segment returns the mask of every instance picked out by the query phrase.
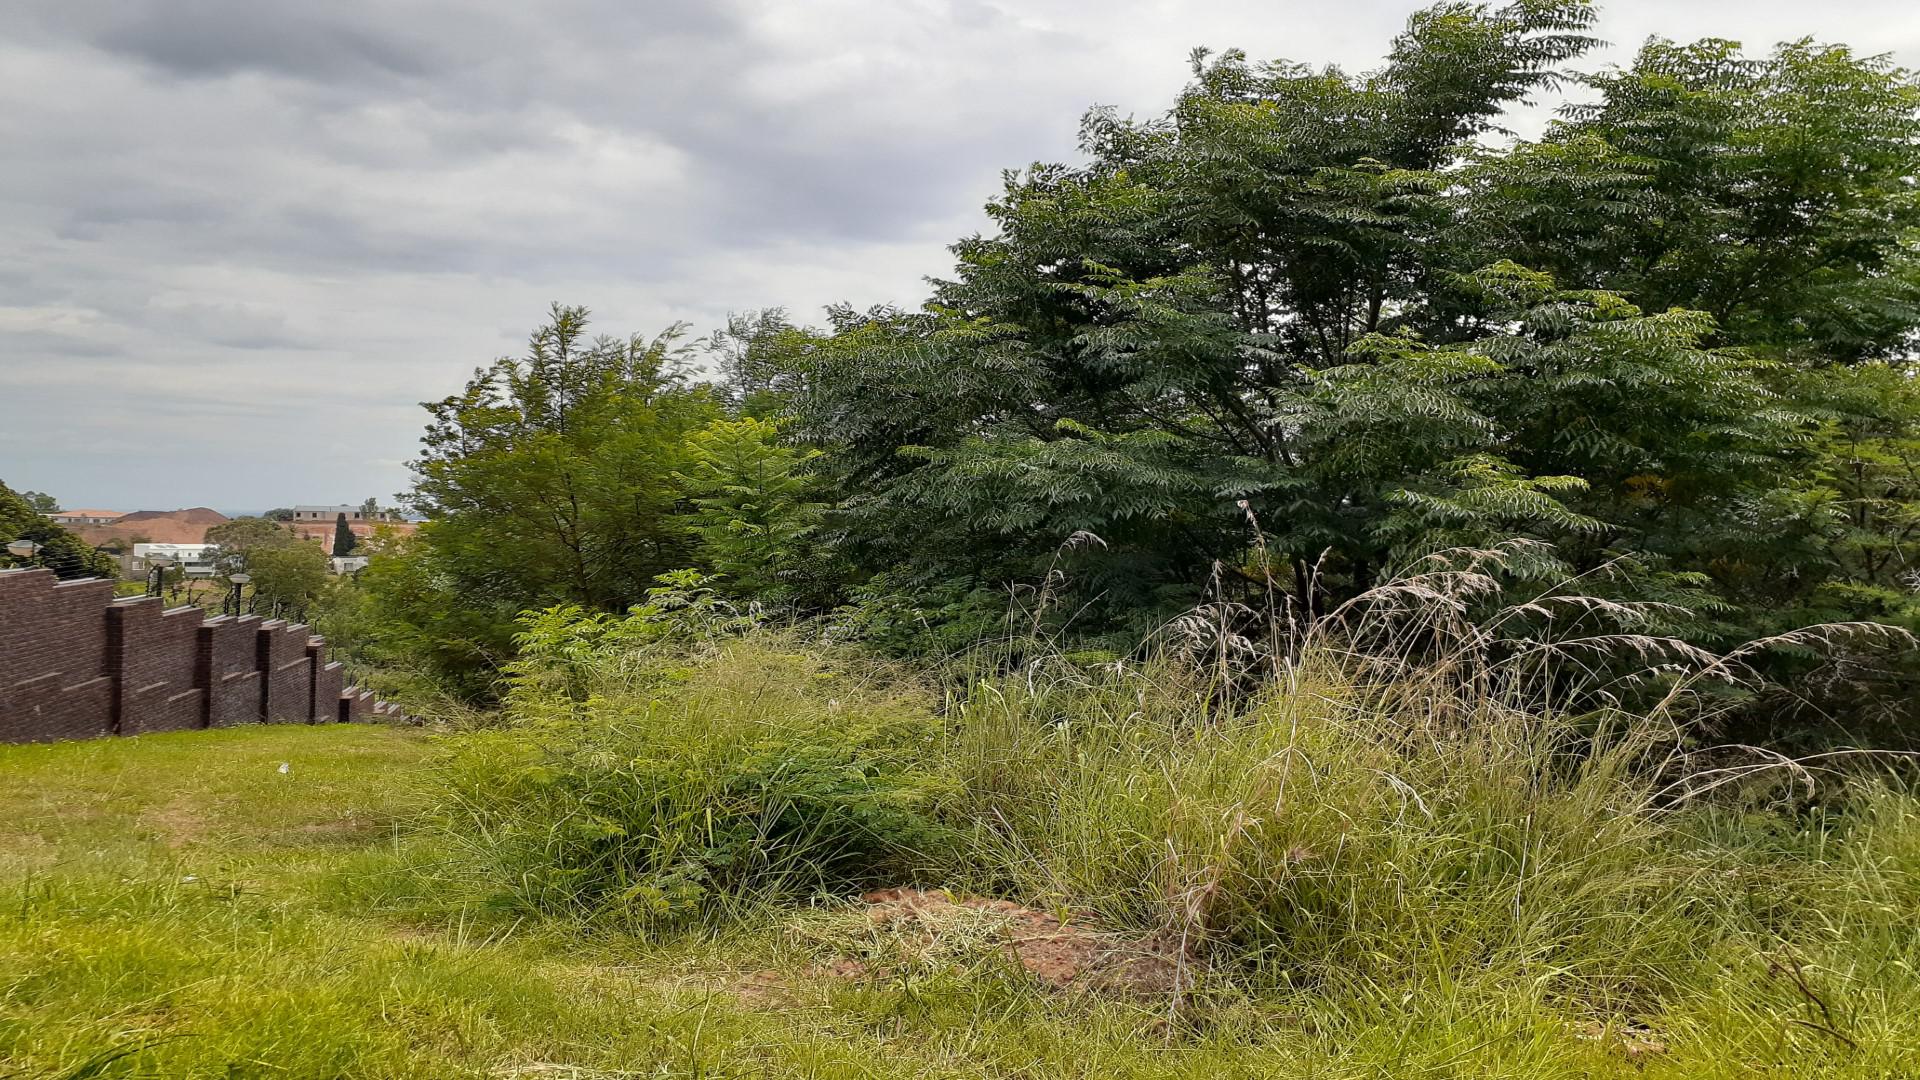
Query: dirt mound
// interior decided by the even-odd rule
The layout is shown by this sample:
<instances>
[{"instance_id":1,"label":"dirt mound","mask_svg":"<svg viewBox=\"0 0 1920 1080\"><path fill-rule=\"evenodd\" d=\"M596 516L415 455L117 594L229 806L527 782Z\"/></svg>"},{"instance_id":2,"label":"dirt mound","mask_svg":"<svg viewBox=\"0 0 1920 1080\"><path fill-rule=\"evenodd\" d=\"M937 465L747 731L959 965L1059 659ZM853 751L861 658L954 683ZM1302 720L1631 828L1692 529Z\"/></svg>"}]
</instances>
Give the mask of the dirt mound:
<instances>
[{"instance_id":1,"label":"dirt mound","mask_svg":"<svg viewBox=\"0 0 1920 1080\"><path fill-rule=\"evenodd\" d=\"M866 917L874 929L926 950L951 936L990 946L1044 985L1057 990L1091 990L1100 994L1147 995L1179 994L1191 986L1196 962L1173 934L1151 934L1143 938L1096 929L1085 917L1057 915L1001 899L957 899L944 891L891 888L860 897L868 907Z\"/></svg>"},{"instance_id":2,"label":"dirt mound","mask_svg":"<svg viewBox=\"0 0 1920 1080\"><path fill-rule=\"evenodd\" d=\"M203 507L169 511L136 511L122 516L110 525L77 525L68 527L89 544L97 546L116 539L129 543L142 540L161 543L204 543L207 529L229 519L217 511Z\"/></svg>"},{"instance_id":3,"label":"dirt mound","mask_svg":"<svg viewBox=\"0 0 1920 1080\"><path fill-rule=\"evenodd\" d=\"M120 517L114 524L122 524L150 520L168 520L206 526L222 523L228 520L225 515L206 507L197 507L166 511L158 511L152 510L131 512Z\"/></svg>"}]
</instances>

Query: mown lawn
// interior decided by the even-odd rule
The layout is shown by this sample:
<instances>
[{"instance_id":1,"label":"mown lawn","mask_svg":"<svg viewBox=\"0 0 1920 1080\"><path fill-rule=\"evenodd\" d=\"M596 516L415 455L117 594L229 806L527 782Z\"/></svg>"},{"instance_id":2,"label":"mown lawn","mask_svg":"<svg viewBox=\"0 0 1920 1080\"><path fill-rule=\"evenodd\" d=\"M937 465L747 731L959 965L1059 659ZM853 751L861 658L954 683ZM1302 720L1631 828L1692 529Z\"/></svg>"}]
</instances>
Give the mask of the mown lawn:
<instances>
[{"instance_id":1,"label":"mown lawn","mask_svg":"<svg viewBox=\"0 0 1920 1080\"><path fill-rule=\"evenodd\" d=\"M1226 997L1199 1026L1171 1025L1154 1005L1041 993L991 964L908 964L869 980L833 981L808 975L809 958L787 926L654 944L554 923L529 923L436 895L406 868L424 855L405 827L436 751L432 738L388 728L287 726L0 749L0 1077L1086 1077L1444 1077L1901 1075L1900 1051L1884 1043L1861 1057L1818 1035L1759 1029L1743 1042L1704 1014L1649 1048L1629 1034L1577 1030L1516 994L1509 1004L1474 995L1345 1003L1339 1011L1302 1011L1297 1001Z\"/></svg>"}]
</instances>

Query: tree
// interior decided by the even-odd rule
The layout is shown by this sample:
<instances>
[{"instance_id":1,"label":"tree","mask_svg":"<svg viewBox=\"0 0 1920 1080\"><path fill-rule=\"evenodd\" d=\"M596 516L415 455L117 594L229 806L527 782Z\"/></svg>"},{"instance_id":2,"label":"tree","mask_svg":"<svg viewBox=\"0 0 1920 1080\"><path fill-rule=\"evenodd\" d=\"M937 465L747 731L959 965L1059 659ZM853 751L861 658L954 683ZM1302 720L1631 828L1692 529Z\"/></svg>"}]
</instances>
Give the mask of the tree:
<instances>
[{"instance_id":1,"label":"tree","mask_svg":"<svg viewBox=\"0 0 1920 1080\"><path fill-rule=\"evenodd\" d=\"M352 553L357 543L356 539L348 523L346 513L342 512L337 515L335 531L332 546L332 555L336 557L346 556Z\"/></svg>"},{"instance_id":2,"label":"tree","mask_svg":"<svg viewBox=\"0 0 1920 1080\"><path fill-rule=\"evenodd\" d=\"M679 506L682 495L674 478L688 466L687 437L719 414L713 391L688 385L679 368L686 353L678 326L655 338L588 338L586 309L554 305L549 322L532 335L526 356L501 359L475 372L463 392L427 406L431 419L416 462L412 507L426 517L405 573L381 573L368 579L375 590L392 586L391 601L400 618L414 618L416 632L430 638L445 623L443 599L490 619L486 641L510 637L517 613L565 602L616 613L643 601L655 575L688 565L697 546ZM455 651L434 646L432 655L446 657Z\"/></svg>"},{"instance_id":3,"label":"tree","mask_svg":"<svg viewBox=\"0 0 1920 1080\"><path fill-rule=\"evenodd\" d=\"M216 546L213 560L216 570L224 577L242 571L251 573L255 556L262 551L281 549L302 543L287 526L264 517L238 517L209 527L205 535L205 542Z\"/></svg>"},{"instance_id":4,"label":"tree","mask_svg":"<svg viewBox=\"0 0 1920 1080\"><path fill-rule=\"evenodd\" d=\"M35 491L24 491L19 494L35 512L46 514L57 513L61 508L58 500L48 494Z\"/></svg>"},{"instance_id":5,"label":"tree","mask_svg":"<svg viewBox=\"0 0 1920 1080\"><path fill-rule=\"evenodd\" d=\"M1553 542L1560 556L1526 570L1547 577L1611 566L1609 589L1692 600L1704 616L1688 632L1721 640L1767 628L1776 610L1801 608L1830 583L1904 559L1903 514L1857 478L1893 483L1915 425L1910 351L1920 319L1915 283L1920 92L1911 73L1837 49L1798 42L1756 62L1728 43L1650 44L1632 70L1582 79L1599 95L1535 143L1481 146L1503 109L1554 82L1589 42L1586 4L1525 0L1499 7L1447 3L1413 15L1381 69L1364 75L1196 53L1193 82L1164 116L1135 122L1096 109L1083 122L1083 165L1039 165L1012 175L989 211L998 230L956 243L957 269L921 313L834 311L832 334L777 353L793 414L785 430L815 449L834 505L822 527L860 567L907 590L994 589L1065 567L1081 623L1137 629L1207 588L1285 589L1298 610L1317 610L1436 547L1522 536ZM1872 539L1835 528L1838 503L1871 523ZM1105 542L1059 548L1084 532Z\"/></svg>"},{"instance_id":6,"label":"tree","mask_svg":"<svg viewBox=\"0 0 1920 1080\"><path fill-rule=\"evenodd\" d=\"M1398 333L1433 273L1429 240L1448 223L1439 166L1589 43L1585 4L1523 1L1493 11L1450 4L1414 16L1382 71L1359 77L1292 64L1252 65L1241 52L1194 56L1195 81L1164 118L1135 123L1096 109L1082 125L1087 166L1042 165L1012 176L990 211L1000 232L959 242L957 277L939 284L926 316L843 317L838 342L807 357L794 431L827 451L843 501L837 520L868 564L916 567L919 579L1033 580L1068 536L1089 531L1106 543L1078 548L1069 560L1089 596L1119 618L1149 618L1169 602L1188 603L1216 563L1241 566L1250 545L1241 500L1297 541L1282 552L1305 605L1309 568L1329 543L1339 545L1337 573L1361 582L1379 571L1381 516L1408 479L1384 461L1357 478L1316 456L1330 396L1370 391L1378 433L1433 404L1417 384L1393 402L1383 381L1355 381L1356 348L1380 350L1375 337ZM1423 445L1420 466L1438 468L1468 446Z\"/></svg>"},{"instance_id":7,"label":"tree","mask_svg":"<svg viewBox=\"0 0 1920 1080\"><path fill-rule=\"evenodd\" d=\"M1631 68L1581 78L1598 99L1570 107L1541 141L1481 154L1461 176L1468 184L1469 258L1507 257L1553 273L1568 286L1619 290L1649 310L1683 307L1707 312L1716 322L1712 339L1818 362L1889 358L1911 347L1920 317L1920 252L1912 238L1920 220L1911 185L1920 160L1920 83L1885 57L1856 57L1849 49L1803 40L1785 44L1763 59L1743 56L1737 43L1711 39L1686 46L1655 38L1642 49Z\"/></svg>"},{"instance_id":8,"label":"tree","mask_svg":"<svg viewBox=\"0 0 1920 1080\"><path fill-rule=\"evenodd\" d=\"M278 522L292 522L295 518L295 511L290 508L274 508L260 516L267 520Z\"/></svg>"},{"instance_id":9,"label":"tree","mask_svg":"<svg viewBox=\"0 0 1920 1080\"><path fill-rule=\"evenodd\" d=\"M50 521L25 499L0 482L0 566L39 566L51 569L62 579L93 577L113 578L118 576L118 564L112 556L94 549L64 528ZM40 545L41 550L31 559L21 559L5 552L4 544L16 540L28 540Z\"/></svg>"},{"instance_id":10,"label":"tree","mask_svg":"<svg viewBox=\"0 0 1920 1080\"><path fill-rule=\"evenodd\" d=\"M721 587L732 593L765 600L803 598L819 605L827 594L825 555L808 542L821 506L811 495L811 483L803 469L818 453L782 445L774 422L747 417L736 420L716 420L689 438L689 466L679 479L696 508L689 527L699 539L698 560L721 577Z\"/></svg>"},{"instance_id":11,"label":"tree","mask_svg":"<svg viewBox=\"0 0 1920 1080\"><path fill-rule=\"evenodd\" d=\"M726 327L717 331L702 342L719 373L736 412L746 417L771 418L783 412L796 385L795 370L798 358L823 339L819 332L792 324L786 312L778 308L729 316Z\"/></svg>"},{"instance_id":12,"label":"tree","mask_svg":"<svg viewBox=\"0 0 1920 1080\"><path fill-rule=\"evenodd\" d=\"M249 554L247 567L256 609L270 615L304 618L307 608L329 583L330 567L325 549L321 545L295 540L289 544L254 548Z\"/></svg>"}]
</instances>

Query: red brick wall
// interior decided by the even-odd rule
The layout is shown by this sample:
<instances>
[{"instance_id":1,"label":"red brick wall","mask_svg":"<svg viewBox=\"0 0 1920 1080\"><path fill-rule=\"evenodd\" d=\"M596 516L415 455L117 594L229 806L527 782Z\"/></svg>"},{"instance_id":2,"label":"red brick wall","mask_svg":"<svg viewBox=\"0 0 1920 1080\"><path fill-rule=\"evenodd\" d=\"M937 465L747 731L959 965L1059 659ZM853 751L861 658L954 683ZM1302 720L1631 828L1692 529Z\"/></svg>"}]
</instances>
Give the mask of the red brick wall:
<instances>
[{"instance_id":1,"label":"red brick wall","mask_svg":"<svg viewBox=\"0 0 1920 1080\"><path fill-rule=\"evenodd\" d=\"M0 741L14 742L91 737L112 731L112 682L108 673L104 608L111 598L112 583L103 581L58 582L50 570L0 572Z\"/></svg>"},{"instance_id":2,"label":"red brick wall","mask_svg":"<svg viewBox=\"0 0 1920 1080\"><path fill-rule=\"evenodd\" d=\"M282 620L269 620L260 624L258 630L258 666L266 685L262 716L268 723L305 723L310 721L312 685L311 662L305 650L309 634L305 625L287 623Z\"/></svg>"},{"instance_id":3,"label":"red brick wall","mask_svg":"<svg viewBox=\"0 0 1920 1080\"><path fill-rule=\"evenodd\" d=\"M262 722L323 722L371 719L377 703L371 693L345 687L341 664L326 661L325 644L305 627L251 617L208 619L191 607L165 612L159 599L113 600L111 582L92 580L60 582L47 570L0 570L0 742L44 741ZM378 716L398 716L390 707L381 706Z\"/></svg>"},{"instance_id":4,"label":"red brick wall","mask_svg":"<svg viewBox=\"0 0 1920 1080\"><path fill-rule=\"evenodd\" d=\"M204 620L201 612L191 607L165 611L159 598L142 598L117 601L105 610L109 670L114 674L113 711L115 730L122 735L195 728L205 725L206 690L195 681L199 630Z\"/></svg>"},{"instance_id":5,"label":"red brick wall","mask_svg":"<svg viewBox=\"0 0 1920 1080\"><path fill-rule=\"evenodd\" d=\"M232 617L222 616L204 620L198 631L197 684L207 689L206 725L221 728L260 720L264 690L257 664L257 628L261 620L255 616Z\"/></svg>"},{"instance_id":6,"label":"red brick wall","mask_svg":"<svg viewBox=\"0 0 1920 1080\"><path fill-rule=\"evenodd\" d=\"M324 639L316 637L309 640L307 648L312 680L310 721L314 723L331 723L340 721L340 701L345 688L343 667L340 663L327 661Z\"/></svg>"},{"instance_id":7,"label":"red brick wall","mask_svg":"<svg viewBox=\"0 0 1920 1080\"><path fill-rule=\"evenodd\" d=\"M344 707L344 699L348 689L345 684L345 675L343 667L339 662L331 662L318 676L315 704L316 722L344 722L350 719Z\"/></svg>"}]
</instances>

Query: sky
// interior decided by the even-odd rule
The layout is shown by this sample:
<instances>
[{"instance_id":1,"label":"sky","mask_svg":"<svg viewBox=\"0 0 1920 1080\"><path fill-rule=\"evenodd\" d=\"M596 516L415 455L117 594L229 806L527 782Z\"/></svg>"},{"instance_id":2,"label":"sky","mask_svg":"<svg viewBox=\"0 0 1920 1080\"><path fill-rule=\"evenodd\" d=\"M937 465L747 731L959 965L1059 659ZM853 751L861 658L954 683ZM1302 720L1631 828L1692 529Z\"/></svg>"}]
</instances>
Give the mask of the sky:
<instances>
[{"instance_id":1,"label":"sky","mask_svg":"<svg viewBox=\"0 0 1920 1080\"><path fill-rule=\"evenodd\" d=\"M981 209L1007 168L1072 158L1079 116L1093 104L1143 116L1161 112L1187 79L1193 46L1368 70L1417 4L1406 0L869 0L329 0L328 4L262 0L7 0L0 24L0 482L55 494L67 507L249 509L382 498L402 491L425 417L418 403L456 392L475 366L518 352L553 300L592 308L597 331L652 334L679 321L704 334L733 312L777 306L814 323L828 303L917 305L952 262L946 245L987 225ZM1729 37L1758 48L1807 35L1920 65L1920 7L1907 0L1618 0L1603 5L1598 34L1610 43L1575 66L1624 64L1645 37ZM1513 126L1536 131L1545 113L1535 108Z\"/></svg>"}]
</instances>

